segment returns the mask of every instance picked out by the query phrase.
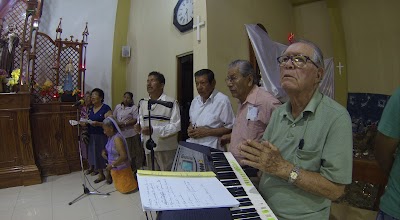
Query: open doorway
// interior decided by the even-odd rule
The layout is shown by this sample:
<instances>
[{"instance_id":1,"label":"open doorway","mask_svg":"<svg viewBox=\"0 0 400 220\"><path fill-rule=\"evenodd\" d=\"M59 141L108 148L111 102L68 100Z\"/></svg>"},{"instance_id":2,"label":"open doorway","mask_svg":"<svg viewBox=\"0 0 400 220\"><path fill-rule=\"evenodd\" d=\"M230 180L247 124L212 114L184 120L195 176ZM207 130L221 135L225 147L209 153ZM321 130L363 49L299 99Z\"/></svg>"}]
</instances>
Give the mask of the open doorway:
<instances>
[{"instance_id":1,"label":"open doorway","mask_svg":"<svg viewBox=\"0 0 400 220\"><path fill-rule=\"evenodd\" d=\"M188 138L187 129L189 125L189 111L191 103L193 99L193 54L188 54L181 56L177 57L177 81L178 91L177 96L180 107L181 119L181 130L178 135L179 141L183 141Z\"/></svg>"}]
</instances>

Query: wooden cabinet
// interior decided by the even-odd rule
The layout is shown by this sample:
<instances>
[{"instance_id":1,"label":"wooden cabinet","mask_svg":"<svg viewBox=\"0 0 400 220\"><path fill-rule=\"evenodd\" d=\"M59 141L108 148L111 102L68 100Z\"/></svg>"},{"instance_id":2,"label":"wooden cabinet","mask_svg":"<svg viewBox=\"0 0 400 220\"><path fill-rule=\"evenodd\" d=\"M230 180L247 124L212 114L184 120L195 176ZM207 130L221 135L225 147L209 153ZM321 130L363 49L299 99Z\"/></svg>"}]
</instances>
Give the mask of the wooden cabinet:
<instances>
[{"instance_id":1,"label":"wooden cabinet","mask_svg":"<svg viewBox=\"0 0 400 220\"><path fill-rule=\"evenodd\" d=\"M378 186L378 190L377 195L374 200L373 208L376 212L379 208L380 197L383 195L388 179L388 177L381 168L376 160L361 159L355 158L353 160L353 181L364 181L362 182L373 184Z\"/></svg>"},{"instance_id":2,"label":"wooden cabinet","mask_svg":"<svg viewBox=\"0 0 400 220\"><path fill-rule=\"evenodd\" d=\"M40 173L36 165L32 145L32 139L29 114L30 106L30 93L0 93L0 176L0 188L24 185L29 185L41 183Z\"/></svg>"},{"instance_id":3,"label":"wooden cabinet","mask_svg":"<svg viewBox=\"0 0 400 220\"><path fill-rule=\"evenodd\" d=\"M32 130L35 155L37 159L37 163L42 173L42 176L56 175L70 173L70 172L80 170L80 162L78 140L78 131L76 126L71 126L68 120L76 120L77 116L76 107L72 107L70 103L66 103L54 102L55 103L37 104L33 104L31 116Z\"/></svg>"}]
</instances>

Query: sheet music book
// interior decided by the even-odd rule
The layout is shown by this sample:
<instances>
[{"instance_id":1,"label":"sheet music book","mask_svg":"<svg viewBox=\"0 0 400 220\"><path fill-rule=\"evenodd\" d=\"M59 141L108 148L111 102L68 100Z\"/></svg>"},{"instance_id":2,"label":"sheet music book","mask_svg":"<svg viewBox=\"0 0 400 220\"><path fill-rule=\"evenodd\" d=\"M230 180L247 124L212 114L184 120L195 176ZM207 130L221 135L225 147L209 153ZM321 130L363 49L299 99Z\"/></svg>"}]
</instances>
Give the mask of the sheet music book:
<instances>
[{"instance_id":1,"label":"sheet music book","mask_svg":"<svg viewBox=\"0 0 400 220\"><path fill-rule=\"evenodd\" d=\"M144 211L156 211L173 210L194 209L207 208L230 207L238 207L239 203L219 181L216 177L197 177L165 176L144 175L139 172L137 176L140 192L142 207Z\"/></svg>"}]
</instances>

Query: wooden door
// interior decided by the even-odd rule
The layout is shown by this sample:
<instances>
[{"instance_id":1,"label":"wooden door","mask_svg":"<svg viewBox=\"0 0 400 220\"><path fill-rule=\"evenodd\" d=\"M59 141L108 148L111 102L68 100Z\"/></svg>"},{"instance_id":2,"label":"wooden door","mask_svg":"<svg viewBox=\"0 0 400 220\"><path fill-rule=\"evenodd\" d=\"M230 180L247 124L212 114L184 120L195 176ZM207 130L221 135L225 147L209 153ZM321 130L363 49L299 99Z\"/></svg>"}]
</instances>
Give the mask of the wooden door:
<instances>
[{"instance_id":1,"label":"wooden door","mask_svg":"<svg viewBox=\"0 0 400 220\"><path fill-rule=\"evenodd\" d=\"M17 116L16 112L8 112L4 111L4 112L0 111L0 131L5 132L0 135L0 169L5 168L17 166L20 164L19 161L17 149L19 149L19 142L16 136L18 130L17 129L18 125L17 120Z\"/></svg>"},{"instance_id":2,"label":"wooden door","mask_svg":"<svg viewBox=\"0 0 400 220\"><path fill-rule=\"evenodd\" d=\"M31 136L32 138L29 120L30 93L20 93L0 93L0 176L0 188L24 185L29 185L41 183L40 173L36 165L32 147Z\"/></svg>"},{"instance_id":3,"label":"wooden door","mask_svg":"<svg viewBox=\"0 0 400 220\"><path fill-rule=\"evenodd\" d=\"M43 176L56 175L70 173L70 170L67 161L65 157L65 152L63 140L63 134L60 121L60 115L49 112L37 112L33 113L31 118L32 126L33 142L35 154Z\"/></svg>"},{"instance_id":4,"label":"wooden door","mask_svg":"<svg viewBox=\"0 0 400 220\"><path fill-rule=\"evenodd\" d=\"M38 104L34 104L32 112L31 119L33 138L34 150L37 161L40 166L43 176L66 174L71 172L81 170L80 163L77 126L70 126L69 120L78 120L76 108L71 106L71 103L66 103L52 102L54 103Z\"/></svg>"},{"instance_id":5,"label":"wooden door","mask_svg":"<svg viewBox=\"0 0 400 220\"><path fill-rule=\"evenodd\" d=\"M184 141L188 138L187 131L189 124L189 111L191 103L193 99L193 54L189 54L178 58L178 71L177 75L178 79L178 101L180 105L181 121L181 130L178 137L180 141Z\"/></svg>"},{"instance_id":6,"label":"wooden door","mask_svg":"<svg viewBox=\"0 0 400 220\"><path fill-rule=\"evenodd\" d=\"M76 171L81 169L80 165L79 148L78 135L78 131L77 126L73 126L72 127L68 120L76 120L77 118L76 113L72 112L63 112L63 113L59 115L63 133L62 141L65 157L68 163L69 169L72 171Z\"/></svg>"}]
</instances>

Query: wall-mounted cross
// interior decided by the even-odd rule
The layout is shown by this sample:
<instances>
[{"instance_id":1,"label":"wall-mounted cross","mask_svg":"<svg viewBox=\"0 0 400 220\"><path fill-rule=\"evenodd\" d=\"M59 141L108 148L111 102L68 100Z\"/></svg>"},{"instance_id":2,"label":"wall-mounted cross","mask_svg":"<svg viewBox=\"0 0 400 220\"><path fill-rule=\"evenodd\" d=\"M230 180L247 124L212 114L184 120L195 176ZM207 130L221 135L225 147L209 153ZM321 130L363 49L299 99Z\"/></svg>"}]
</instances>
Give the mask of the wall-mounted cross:
<instances>
[{"instance_id":1,"label":"wall-mounted cross","mask_svg":"<svg viewBox=\"0 0 400 220\"><path fill-rule=\"evenodd\" d=\"M193 24L193 29L198 29L196 30L197 34L197 40L198 42L202 41L200 39L200 27L205 25L205 21L200 22L200 16L197 16L197 23L195 24Z\"/></svg>"},{"instance_id":2,"label":"wall-mounted cross","mask_svg":"<svg viewBox=\"0 0 400 220\"><path fill-rule=\"evenodd\" d=\"M342 68L345 66L341 65L341 62L339 62L338 66L335 66L339 68L339 74L342 75Z\"/></svg>"}]
</instances>

